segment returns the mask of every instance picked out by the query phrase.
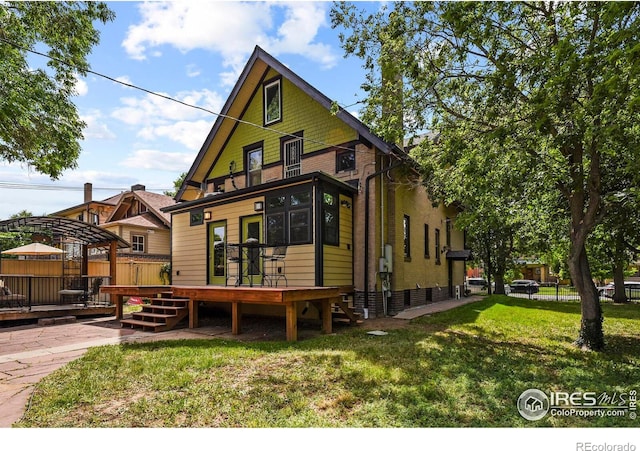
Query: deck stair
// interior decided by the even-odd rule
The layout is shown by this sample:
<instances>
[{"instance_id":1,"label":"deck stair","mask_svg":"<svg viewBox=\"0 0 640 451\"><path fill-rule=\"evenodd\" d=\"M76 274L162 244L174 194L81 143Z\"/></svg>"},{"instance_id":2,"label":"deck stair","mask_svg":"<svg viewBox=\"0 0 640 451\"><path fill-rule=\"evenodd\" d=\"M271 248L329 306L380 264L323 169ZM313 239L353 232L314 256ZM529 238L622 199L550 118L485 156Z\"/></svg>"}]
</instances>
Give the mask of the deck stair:
<instances>
[{"instance_id":1,"label":"deck stair","mask_svg":"<svg viewBox=\"0 0 640 451\"><path fill-rule=\"evenodd\" d=\"M132 328L140 328L144 331L160 332L170 330L174 328L184 319L188 316L188 311L189 299L176 298L172 298L170 293L163 293L161 298L150 298L150 304L142 304L142 311L132 313L130 319L121 319L121 327L128 326Z\"/></svg>"},{"instance_id":2,"label":"deck stair","mask_svg":"<svg viewBox=\"0 0 640 451\"><path fill-rule=\"evenodd\" d=\"M333 322L341 322L353 325L358 325L363 323L362 317L360 313L356 312L353 306L354 291L353 287L341 287L340 294L342 299L332 304L332 316Z\"/></svg>"}]
</instances>

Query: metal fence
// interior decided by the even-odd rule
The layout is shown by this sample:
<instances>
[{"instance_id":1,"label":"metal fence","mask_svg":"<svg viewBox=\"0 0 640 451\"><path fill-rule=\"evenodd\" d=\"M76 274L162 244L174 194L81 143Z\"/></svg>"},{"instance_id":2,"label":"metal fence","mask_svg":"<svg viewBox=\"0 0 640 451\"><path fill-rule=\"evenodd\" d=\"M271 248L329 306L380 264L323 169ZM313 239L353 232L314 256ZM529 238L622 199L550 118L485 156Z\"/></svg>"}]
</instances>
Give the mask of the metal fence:
<instances>
[{"instance_id":1,"label":"metal fence","mask_svg":"<svg viewBox=\"0 0 640 451\"><path fill-rule=\"evenodd\" d=\"M0 295L0 308L13 307L29 307L38 305L85 304L90 302L94 304L110 304L108 295L99 293L99 286L103 284L109 284L110 276L45 276L10 274L0 274L0 285L2 289Z\"/></svg>"},{"instance_id":2,"label":"metal fence","mask_svg":"<svg viewBox=\"0 0 640 451\"><path fill-rule=\"evenodd\" d=\"M575 287L569 285L565 285L554 283L539 283L539 288L533 290L525 288L518 292L515 292L509 288L509 292L507 293L509 296L537 300L562 301L579 301L580 297ZM607 300L611 299L601 292L600 297L601 300Z\"/></svg>"}]
</instances>

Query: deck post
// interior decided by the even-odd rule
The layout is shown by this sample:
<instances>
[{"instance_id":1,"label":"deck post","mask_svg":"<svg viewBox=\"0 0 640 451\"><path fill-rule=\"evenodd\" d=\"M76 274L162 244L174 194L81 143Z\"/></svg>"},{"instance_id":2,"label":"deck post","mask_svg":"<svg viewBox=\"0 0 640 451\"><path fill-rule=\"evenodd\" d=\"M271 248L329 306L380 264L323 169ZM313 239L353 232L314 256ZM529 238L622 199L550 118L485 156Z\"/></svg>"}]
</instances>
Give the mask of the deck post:
<instances>
[{"instance_id":1,"label":"deck post","mask_svg":"<svg viewBox=\"0 0 640 451\"><path fill-rule=\"evenodd\" d=\"M242 313L241 302L232 302L232 334L237 335L241 333L241 327Z\"/></svg>"},{"instance_id":2,"label":"deck post","mask_svg":"<svg viewBox=\"0 0 640 451\"><path fill-rule=\"evenodd\" d=\"M189 328L194 329L192 328L197 328L199 323L198 312L198 306L199 302L192 299L190 299L189 302Z\"/></svg>"},{"instance_id":3,"label":"deck post","mask_svg":"<svg viewBox=\"0 0 640 451\"><path fill-rule=\"evenodd\" d=\"M286 335L287 341L297 341L297 310L295 302L288 302L286 305Z\"/></svg>"}]
</instances>

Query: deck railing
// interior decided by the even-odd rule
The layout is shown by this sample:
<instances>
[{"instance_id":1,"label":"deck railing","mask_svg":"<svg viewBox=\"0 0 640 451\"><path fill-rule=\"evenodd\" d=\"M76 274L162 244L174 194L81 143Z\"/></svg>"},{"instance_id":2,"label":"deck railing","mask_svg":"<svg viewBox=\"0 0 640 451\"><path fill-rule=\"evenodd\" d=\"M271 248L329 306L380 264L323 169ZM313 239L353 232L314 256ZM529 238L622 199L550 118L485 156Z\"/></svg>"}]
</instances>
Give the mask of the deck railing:
<instances>
[{"instance_id":1,"label":"deck railing","mask_svg":"<svg viewBox=\"0 0 640 451\"><path fill-rule=\"evenodd\" d=\"M109 284L110 276L43 276L24 274L0 274L0 285L7 287L12 295L4 295L0 292L0 308L11 307L29 307L39 305L82 304L89 302L94 303L109 303L109 295L102 294L93 288L100 284Z\"/></svg>"}]
</instances>

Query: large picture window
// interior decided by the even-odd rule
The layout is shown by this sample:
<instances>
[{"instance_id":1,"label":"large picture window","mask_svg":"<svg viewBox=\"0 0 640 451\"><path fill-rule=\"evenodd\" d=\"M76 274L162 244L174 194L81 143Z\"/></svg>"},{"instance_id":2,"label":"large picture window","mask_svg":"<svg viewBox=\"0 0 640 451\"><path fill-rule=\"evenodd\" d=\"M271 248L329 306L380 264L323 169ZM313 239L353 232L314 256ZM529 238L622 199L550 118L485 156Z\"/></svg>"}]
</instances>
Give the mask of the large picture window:
<instances>
[{"instance_id":1,"label":"large picture window","mask_svg":"<svg viewBox=\"0 0 640 451\"><path fill-rule=\"evenodd\" d=\"M264 85L264 124L267 125L280 121L282 117L281 81L278 79Z\"/></svg>"},{"instance_id":2,"label":"large picture window","mask_svg":"<svg viewBox=\"0 0 640 451\"><path fill-rule=\"evenodd\" d=\"M307 244L312 242L312 200L311 187L302 190L290 191L280 191L267 196L265 200L266 236L268 245Z\"/></svg>"}]
</instances>

